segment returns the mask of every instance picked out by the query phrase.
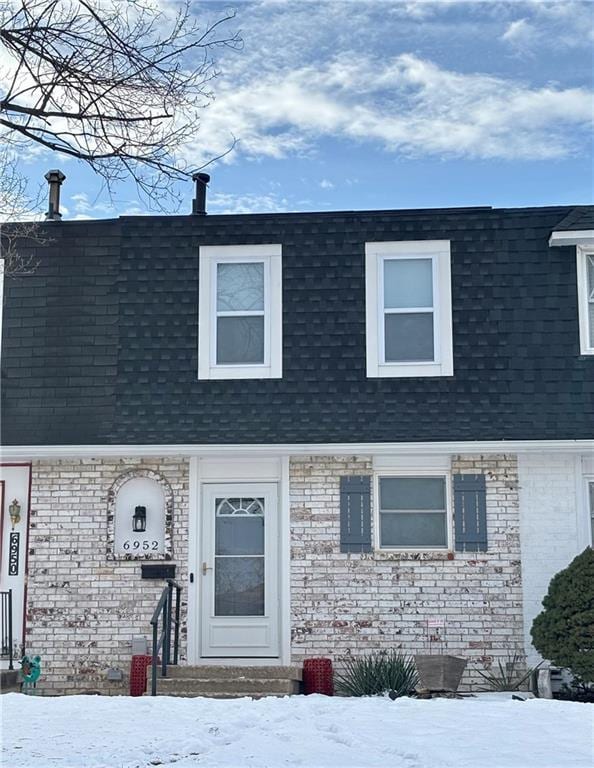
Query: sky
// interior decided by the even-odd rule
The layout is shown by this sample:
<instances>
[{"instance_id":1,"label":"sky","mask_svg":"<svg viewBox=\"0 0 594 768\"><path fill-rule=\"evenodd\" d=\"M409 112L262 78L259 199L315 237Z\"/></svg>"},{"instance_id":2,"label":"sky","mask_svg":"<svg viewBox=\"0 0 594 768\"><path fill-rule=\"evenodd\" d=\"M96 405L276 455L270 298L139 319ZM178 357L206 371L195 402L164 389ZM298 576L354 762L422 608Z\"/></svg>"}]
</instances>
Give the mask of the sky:
<instances>
[{"instance_id":1,"label":"sky","mask_svg":"<svg viewBox=\"0 0 594 768\"><path fill-rule=\"evenodd\" d=\"M204 111L200 131L185 151L186 159L197 167L237 143L228 155L204 169L212 175L207 204L209 213L379 209L489 205L496 207L592 203L593 193L593 99L594 3L569 0L495 2L357 0L336 2L259 0L235 4L236 16L228 28L241 31L242 51L215 51L219 75L212 85L215 99ZM78 162L46 153L25 160L25 172L34 183L50 168L59 167L68 176L63 188L64 218L99 218L149 212L150 206L129 182L117 185L112 200L98 178ZM194 3L192 9L199 20L216 18L230 4ZM190 212L194 186L189 182L178 187L183 200L177 213ZM172 6L176 0L159 0Z\"/></svg>"}]
</instances>

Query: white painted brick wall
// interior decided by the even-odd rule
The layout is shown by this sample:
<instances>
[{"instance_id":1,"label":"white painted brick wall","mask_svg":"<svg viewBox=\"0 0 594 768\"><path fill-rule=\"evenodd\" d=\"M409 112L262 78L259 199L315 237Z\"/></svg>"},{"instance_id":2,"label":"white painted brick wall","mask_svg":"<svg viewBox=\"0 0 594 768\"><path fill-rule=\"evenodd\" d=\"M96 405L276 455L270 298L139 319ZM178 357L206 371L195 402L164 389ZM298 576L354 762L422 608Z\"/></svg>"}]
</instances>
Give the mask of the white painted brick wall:
<instances>
[{"instance_id":1,"label":"white painted brick wall","mask_svg":"<svg viewBox=\"0 0 594 768\"><path fill-rule=\"evenodd\" d=\"M532 645L530 631L534 617L542 610L542 599L546 594L551 577L565 567L585 546L580 542L578 518L583 511L578 493L580 477L578 457L560 454L528 454L519 456L519 472L521 516L521 542L525 640L529 663L534 664L541 660Z\"/></svg>"},{"instance_id":2,"label":"white painted brick wall","mask_svg":"<svg viewBox=\"0 0 594 768\"><path fill-rule=\"evenodd\" d=\"M291 548L292 652L295 662L310 656L332 656L339 665L341 657L382 648L393 648L412 653L427 652L426 620L443 617L446 621L446 651L471 659L464 679L467 685L481 683L476 670L492 663L493 658L506 658L523 649L517 468L515 456L462 456L452 460L452 472L485 473L487 478L487 514L489 549L488 553L456 554L451 561L444 552L409 555L377 552L366 554L342 554L339 550L339 476L349 474L371 474L371 460L364 457L338 458L294 458L290 462Z\"/></svg>"},{"instance_id":3,"label":"white painted brick wall","mask_svg":"<svg viewBox=\"0 0 594 768\"><path fill-rule=\"evenodd\" d=\"M42 658L42 677L39 687L43 693L73 693L91 689L107 693L127 693L132 636L150 634L149 622L164 585L162 581L141 580L141 561L115 561L106 559L107 529L107 492L118 476L132 468L151 469L165 476L171 485L174 496L173 526L174 536L174 562L177 566L176 576L184 584L187 565L188 462L184 459L151 460L128 458L118 460L38 461L33 463L26 641L27 653L40 654ZM122 684L106 682L105 673L110 666L119 666L126 675ZM182 629L182 658L186 647L186 625Z\"/></svg>"},{"instance_id":4,"label":"white painted brick wall","mask_svg":"<svg viewBox=\"0 0 594 768\"><path fill-rule=\"evenodd\" d=\"M472 456L454 457L453 472L485 472L487 480L488 553L456 554L450 561L446 553L408 555L383 553L341 554L339 550L339 477L343 474L371 474L370 458L296 458L290 463L292 651L295 663L314 655L329 655L338 660L347 653L359 653L379 648L399 648L411 652L426 651L426 619L442 615L447 623L446 650L471 658L466 684L479 683L476 669L523 648L517 468L514 456ZM42 654L44 669L41 688L45 693L91 690L122 693L128 686L106 683L105 670L112 665L128 670L133 635L148 635L150 619L163 583L140 580L140 562L106 560L107 522L107 492L116 478L129 468L149 468L164 475L172 486L174 497L173 547L178 579L185 584L188 554L188 459L144 460L132 458L118 460L38 461L33 464L32 509L29 562L27 651ZM182 660L186 654L185 624L182 630Z\"/></svg>"}]
</instances>

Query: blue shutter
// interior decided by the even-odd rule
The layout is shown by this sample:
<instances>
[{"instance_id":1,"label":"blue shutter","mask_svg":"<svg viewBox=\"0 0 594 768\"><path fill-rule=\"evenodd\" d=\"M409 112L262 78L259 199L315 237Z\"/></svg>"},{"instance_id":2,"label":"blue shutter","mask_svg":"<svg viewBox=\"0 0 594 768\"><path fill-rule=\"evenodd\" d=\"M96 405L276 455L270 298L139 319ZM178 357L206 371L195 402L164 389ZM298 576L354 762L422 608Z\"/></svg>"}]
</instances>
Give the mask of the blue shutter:
<instances>
[{"instance_id":1,"label":"blue shutter","mask_svg":"<svg viewBox=\"0 0 594 768\"><path fill-rule=\"evenodd\" d=\"M340 552L368 552L372 551L371 538L371 476L342 476L340 480Z\"/></svg>"},{"instance_id":2,"label":"blue shutter","mask_svg":"<svg viewBox=\"0 0 594 768\"><path fill-rule=\"evenodd\" d=\"M455 551L468 552L487 551L486 481L484 474L458 474L453 477L454 502L455 542Z\"/></svg>"}]
</instances>

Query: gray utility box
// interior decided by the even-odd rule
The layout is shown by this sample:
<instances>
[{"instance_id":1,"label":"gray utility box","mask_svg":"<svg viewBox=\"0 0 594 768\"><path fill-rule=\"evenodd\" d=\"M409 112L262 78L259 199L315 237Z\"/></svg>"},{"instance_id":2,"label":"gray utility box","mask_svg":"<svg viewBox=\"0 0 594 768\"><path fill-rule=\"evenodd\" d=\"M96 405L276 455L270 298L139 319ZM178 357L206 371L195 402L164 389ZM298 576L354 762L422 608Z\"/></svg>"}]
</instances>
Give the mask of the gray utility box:
<instances>
[{"instance_id":1,"label":"gray utility box","mask_svg":"<svg viewBox=\"0 0 594 768\"><path fill-rule=\"evenodd\" d=\"M147 640L145 636L133 636L132 643L132 655L148 655L148 644Z\"/></svg>"}]
</instances>

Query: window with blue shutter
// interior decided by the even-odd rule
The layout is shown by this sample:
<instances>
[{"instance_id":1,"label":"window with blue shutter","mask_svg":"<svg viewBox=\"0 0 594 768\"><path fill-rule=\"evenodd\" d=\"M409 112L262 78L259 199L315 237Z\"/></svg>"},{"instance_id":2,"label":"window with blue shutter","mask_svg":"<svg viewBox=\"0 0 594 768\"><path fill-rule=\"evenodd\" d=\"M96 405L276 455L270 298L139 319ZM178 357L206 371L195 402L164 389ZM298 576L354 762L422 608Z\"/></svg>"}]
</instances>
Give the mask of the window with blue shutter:
<instances>
[{"instance_id":1,"label":"window with blue shutter","mask_svg":"<svg viewBox=\"0 0 594 768\"><path fill-rule=\"evenodd\" d=\"M449 539L448 522L447 481L444 475L434 476L421 475L419 476L384 476L378 478L378 509L379 543L381 549L447 549Z\"/></svg>"},{"instance_id":2,"label":"window with blue shutter","mask_svg":"<svg viewBox=\"0 0 594 768\"><path fill-rule=\"evenodd\" d=\"M371 533L371 476L342 476L340 480L340 552L372 552Z\"/></svg>"},{"instance_id":3,"label":"window with blue shutter","mask_svg":"<svg viewBox=\"0 0 594 768\"><path fill-rule=\"evenodd\" d=\"M462 552L474 552L487 551L486 479L484 474L459 474L453 476L455 539L455 550Z\"/></svg>"}]
</instances>

